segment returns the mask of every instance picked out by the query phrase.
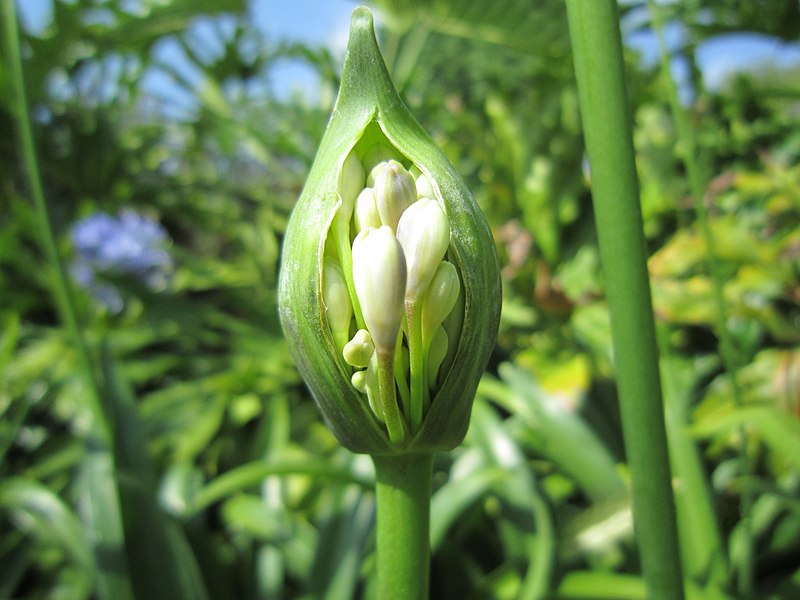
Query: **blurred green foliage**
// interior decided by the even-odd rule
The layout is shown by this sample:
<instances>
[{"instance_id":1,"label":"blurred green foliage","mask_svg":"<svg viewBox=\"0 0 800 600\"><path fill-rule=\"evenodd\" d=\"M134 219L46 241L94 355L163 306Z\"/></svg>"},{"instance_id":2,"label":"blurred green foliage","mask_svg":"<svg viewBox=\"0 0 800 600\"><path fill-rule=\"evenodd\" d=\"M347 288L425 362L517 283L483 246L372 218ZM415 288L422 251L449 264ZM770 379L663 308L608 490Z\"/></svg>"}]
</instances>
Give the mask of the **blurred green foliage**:
<instances>
[{"instance_id":1,"label":"blurred green foliage","mask_svg":"<svg viewBox=\"0 0 800 600\"><path fill-rule=\"evenodd\" d=\"M126 285L124 311L115 315L78 290L80 316L114 434L110 454L99 451L87 423L86 383L51 298L52 265L47 265L12 134L0 138L0 598L120 598L120 589L140 598L345 598L371 596L374 505L371 464L337 447L292 366L276 317L275 281L282 234L329 114L339 66L327 50L266 40L250 21L244 0L118 3L99 0L54 1L53 19L42 32L23 32L24 75L48 204L65 257L71 257L70 226L87 215L131 208L165 225L176 267L166 293ZM412 111L463 173L494 230L504 270L504 310L499 343L479 392L470 433L462 448L437 458L434 472L432 598L644 598L632 535L627 477L613 384L613 362L564 11L561 2L420 2L383 0L381 41L391 70ZM669 8L689 33L675 53L694 66L689 111L709 177L705 198L721 265L743 403L738 405L720 361L707 253L679 156L662 78L629 51L627 63L655 310L660 328L670 444L689 597L738 598L737 573L753 569L756 599L800 597L800 284L800 72L796 67L731 77L722 89L705 89L694 59L698 45L721 32L756 31L782 39L797 39L797 4L786 2L684 2ZM319 73L319 102L273 89L271 76L284 61L301 61ZM0 129L14 131L8 65L0 67ZM629 2L621 10L640 30L650 27L641 2ZM742 548L749 536L757 551L752 565ZM740 498L752 497L745 531ZM148 80L160 76L165 95L155 94ZM114 510L120 510L121 531L113 530ZM164 46L181 60L164 60ZM743 443L749 460L736 458Z\"/></svg>"}]
</instances>

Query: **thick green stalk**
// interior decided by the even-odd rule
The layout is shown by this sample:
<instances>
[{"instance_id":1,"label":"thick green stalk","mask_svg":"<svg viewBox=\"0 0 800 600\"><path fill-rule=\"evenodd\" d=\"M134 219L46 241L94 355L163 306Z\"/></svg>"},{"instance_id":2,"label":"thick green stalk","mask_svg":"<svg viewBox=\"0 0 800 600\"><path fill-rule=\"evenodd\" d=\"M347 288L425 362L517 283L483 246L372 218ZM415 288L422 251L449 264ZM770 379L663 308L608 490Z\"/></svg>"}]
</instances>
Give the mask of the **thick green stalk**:
<instances>
[{"instance_id":1,"label":"thick green stalk","mask_svg":"<svg viewBox=\"0 0 800 600\"><path fill-rule=\"evenodd\" d=\"M95 421L96 430L107 442L109 434L107 422L100 403L101 394L98 382L86 344L80 330L77 314L65 267L59 253L55 236L45 200L35 148L24 83L14 0L2 0L2 14L4 49L12 97L12 101L9 105L13 111L17 127L17 145L25 177L38 216L40 240L53 273L52 290L59 315L74 348L87 385L86 401Z\"/></svg>"},{"instance_id":2,"label":"thick green stalk","mask_svg":"<svg viewBox=\"0 0 800 600\"><path fill-rule=\"evenodd\" d=\"M651 301L629 113L626 94L618 13L615 0L567 0L567 7L585 139L591 166L592 192L599 245L609 304L624 438L632 482L634 519L644 577L647 583L648 597L655 600L683 598L683 585L658 365L658 355Z\"/></svg>"},{"instance_id":3,"label":"thick green stalk","mask_svg":"<svg viewBox=\"0 0 800 600\"><path fill-rule=\"evenodd\" d=\"M429 588L429 531L432 467L432 454L372 456L376 471L377 520L377 557L378 597L382 600L427 600Z\"/></svg>"},{"instance_id":4,"label":"thick green stalk","mask_svg":"<svg viewBox=\"0 0 800 600\"><path fill-rule=\"evenodd\" d=\"M706 246L706 259L712 284L713 297L716 307L714 328L719 340L719 351L725 371L730 379L735 404L740 407L743 403L738 371L742 359L727 325L729 310L724 295L724 278L719 263L715 242L705 201L705 189L707 178L704 174L697 143L685 110L680 101L677 86L671 75L669 55L663 33L663 24L660 11L653 0L648 0L648 6L659 47L661 70L667 90L670 107L675 123L682 158L686 171L701 234ZM751 516L754 497L748 486L743 487L740 498L740 509L743 535L742 556L739 562L738 577L739 592L745 595L752 594L754 570L754 545ZM742 427L738 461L741 476L751 473L752 468L747 446L748 442L746 433Z\"/></svg>"}]
</instances>

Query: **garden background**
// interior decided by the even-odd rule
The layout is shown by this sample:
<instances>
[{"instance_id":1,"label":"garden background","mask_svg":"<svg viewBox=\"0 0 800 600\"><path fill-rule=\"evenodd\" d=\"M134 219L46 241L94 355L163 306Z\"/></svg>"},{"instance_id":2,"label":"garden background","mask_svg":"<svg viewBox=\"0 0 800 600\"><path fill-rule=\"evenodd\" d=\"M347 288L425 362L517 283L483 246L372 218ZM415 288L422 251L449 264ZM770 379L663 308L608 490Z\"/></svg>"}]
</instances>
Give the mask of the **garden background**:
<instances>
[{"instance_id":1,"label":"garden background","mask_svg":"<svg viewBox=\"0 0 800 600\"><path fill-rule=\"evenodd\" d=\"M52 0L41 12L19 0L21 57L35 152L55 243L50 245L19 126L21 99L15 86L10 0L3 0L3 57L0 76L0 598L370 598L372 587L374 500L371 462L341 449L326 428L292 363L277 319L276 280L282 235L332 108L343 57L323 39L293 41L264 25L262 10L291 15L292 4L217 0ZM561 1L376 1L379 37L392 77L410 109L464 176L493 229L503 269L503 311L499 340L479 391L465 444L435 458L432 533L432 598L645 598L634 539L601 265L598 256L565 9ZM690 598L800 598L800 131L800 13L794 0L658 3L681 105L698 145L693 157L680 140L647 4L636 0L619 4L660 355L684 575ZM711 69L703 60L723 41L729 70ZM702 175L702 204L691 194L685 159ZM344 18L356 5L337 1Z\"/></svg>"}]
</instances>

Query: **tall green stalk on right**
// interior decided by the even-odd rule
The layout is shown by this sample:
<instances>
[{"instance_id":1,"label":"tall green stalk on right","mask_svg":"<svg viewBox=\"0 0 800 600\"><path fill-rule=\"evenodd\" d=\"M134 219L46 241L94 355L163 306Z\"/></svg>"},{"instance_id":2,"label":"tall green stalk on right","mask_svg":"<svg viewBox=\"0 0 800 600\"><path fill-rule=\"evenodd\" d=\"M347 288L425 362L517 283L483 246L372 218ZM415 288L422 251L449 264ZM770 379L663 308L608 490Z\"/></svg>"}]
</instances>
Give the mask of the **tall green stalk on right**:
<instances>
[{"instance_id":1,"label":"tall green stalk on right","mask_svg":"<svg viewBox=\"0 0 800 600\"><path fill-rule=\"evenodd\" d=\"M618 13L614 0L567 0L567 7L585 141L591 165L592 192L600 252L609 304L623 432L632 482L634 519L642 566L649 598L656 600L681 600L684 595L674 501L672 490L658 362L658 354L646 261L646 255L629 112L626 94Z\"/></svg>"}]
</instances>

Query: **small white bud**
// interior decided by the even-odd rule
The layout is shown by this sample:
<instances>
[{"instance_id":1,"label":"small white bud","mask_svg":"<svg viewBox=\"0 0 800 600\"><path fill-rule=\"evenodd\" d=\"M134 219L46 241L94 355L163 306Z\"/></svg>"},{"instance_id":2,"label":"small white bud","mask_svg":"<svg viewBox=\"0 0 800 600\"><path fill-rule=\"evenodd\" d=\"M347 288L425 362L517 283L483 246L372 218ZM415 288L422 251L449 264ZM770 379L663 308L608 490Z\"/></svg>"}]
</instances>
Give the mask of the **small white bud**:
<instances>
[{"instance_id":1,"label":"small white bud","mask_svg":"<svg viewBox=\"0 0 800 600\"><path fill-rule=\"evenodd\" d=\"M423 197L411 205L401 216L397 229L397 236L406 258L408 272L406 294L407 299L414 301L421 297L426 291L436 270L443 259L449 245L450 238L449 223L447 218L437 201Z\"/></svg>"},{"instance_id":2,"label":"small white bud","mask_svg":"<svg viewBox=\"0 0 800 600\"><path fill-rule=\"evenodd\" d=\"M345 222L349 222L351 216L354 208L357 196L364 186L365 178L365 172L363 167L355 152L351 152L344 161L340 172L338 186L338 191L342 201L342 205L338 213Z\"/></svg>"},{"instance_id":3,"label":"small white bud","mask_svg":"<svg viewBox=\"0 0 800 600\"><path fill-rule=\"evenodd\" d=\"M371 357L375 349L372 339L368 331L360 328L349 342L343 347L343 355L346 362L350 365L357 368L365 368L369 363Z\"/></svg>"},{"instance_id":4,"label":"small white bud","mask_svg":"<svg viewBox=\"0 0 800 600\"><path fill-rule=\"evenodd\" d=\"M376 348L393 349L397 338L403 313L406 284L406 264L402 248L390 228L385 226L377 229L372 228L364 230L358 234L353 243L352 251L353 261L353 278L356 295L360 304L363 317Z\"/></svg>"},{"instance_id":5,"label":"small white bud","mask_svg":"<svg viewBox=\"0 0 800 600\"><path fill-rule=\"evenodd\" d=\"M358 391L362 393L366 393L366 382L367 374L366 370L361 370L353 373L351 377L351 382L354 388Z\"/></svg>"},{"instance_id":6,"label":"small white bud","mask_svg":"<svg viewBox=\"0 0 800 600\"><path fill-rule=\"evenodd\" d=\"M415 185L418 198L428 197L429 198L435 198L435 192L431 182L427 175L420 173L415 180Z\"/></svg>"},{"instance_id":7,"label":"small white bud","mask_svg":"<svg viewBox=\"0 0 800 600\"><path fill-rule=\"evenodd\" d=\"M349 340L350 323L353 316L353 310L344 275L340 266L331 258L325 257L323 261L322 288L322 294L329 326L331 330L337 348L342 349Z\"/></svg>"},{"instance_id":8,"label":"small white bud","mask_svg":"<svg viewBox=\"0 0 800 600\"><path fill-rule=\"evenodd\" d=\"M388 166L388 160L384 160L377 163L367 172L366 185L374 187L375 181L378 174Z\"/></svg>"},{"instance_id":9,"label":"small white bud","mask_svg":"<svg viewBox=\"0 0 800 600\"><path fill-rule=\"evenodd\" d=\"M355 229L356 233L361 231L370 227L378 229L381 225L381 221L376 204L374 190L373 188L368 187L363 189L356 200L355 211Z\"/></svg>"},{"instance_id":10,"label":"small white bud","mask_svg":"<svg viewBox=\"0 0 800 600\"><path fill-rule=\"evenodd\" d=\"M415 183L413 178L401 164L393 160L386 163L385 167L379 170L376 175L374 185L376 205L382 224L390 227L395 230L401 215L417 198Z\"/></svg>"},{"instance_id":11,"label":"small white bud","mask_svg":"<svg viewBox=\"0 0 800 600\"><path fill-rule=\"evenodd\" d=\"M436 328L441 325L456 303L460 290L460 283L457 271L453 264L443 260L438 266L432 279L423 302L422 317L422 330L423 340L430 340Z\"/></svg>"}]
</instances>

